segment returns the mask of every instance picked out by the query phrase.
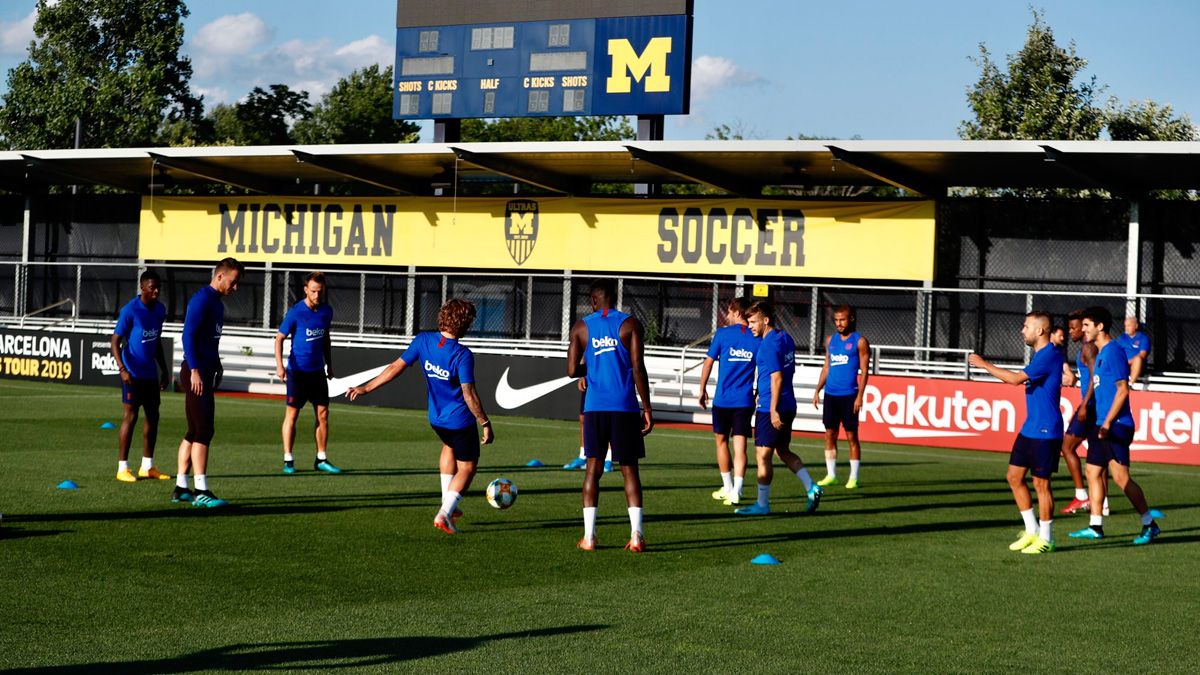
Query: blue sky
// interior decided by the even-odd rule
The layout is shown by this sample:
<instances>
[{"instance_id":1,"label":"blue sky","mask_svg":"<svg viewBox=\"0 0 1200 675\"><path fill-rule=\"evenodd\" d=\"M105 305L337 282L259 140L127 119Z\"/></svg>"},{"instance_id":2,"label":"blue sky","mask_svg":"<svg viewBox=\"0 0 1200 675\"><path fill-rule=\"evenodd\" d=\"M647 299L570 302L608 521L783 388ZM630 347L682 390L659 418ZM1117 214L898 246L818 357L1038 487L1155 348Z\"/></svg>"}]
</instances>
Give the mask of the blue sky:
<instances>
[{"instance_id":1,"label":"blue sky","mask_svg":"<svg viewBox=\"0 0 1200 675\"><path fill-rule=\"evenodd\" d=\"M859 135L868 139L951 139L967 113L964 91L978 77L978 68L968 60L983 41L998 60L1020 48L1031 17L1028 3L1004 0L915 0L904 3L868 0L835 3L779 0L695 0L692 115L667 118L667 139L702 139L716 124L727 123L754 138L781 138L799 133L837 137ZM192 58L195 71L192 84L209 105L237 100L255 86L280 82L309 91L316 98L350 70L373 63L388 65L393 61L395 0L192 0L184 50ZM1089 73L1122 101L1150 99L1171 105L1200 123L1200 51L1191 46L1200 23L1200 3L1188 1L1053 0L1039 4L1061 45L1074 40L1080 55L1089 60ZM0 0L0 71L21 62L32 31L34 0Z\"/></svg>"}]
</instances>

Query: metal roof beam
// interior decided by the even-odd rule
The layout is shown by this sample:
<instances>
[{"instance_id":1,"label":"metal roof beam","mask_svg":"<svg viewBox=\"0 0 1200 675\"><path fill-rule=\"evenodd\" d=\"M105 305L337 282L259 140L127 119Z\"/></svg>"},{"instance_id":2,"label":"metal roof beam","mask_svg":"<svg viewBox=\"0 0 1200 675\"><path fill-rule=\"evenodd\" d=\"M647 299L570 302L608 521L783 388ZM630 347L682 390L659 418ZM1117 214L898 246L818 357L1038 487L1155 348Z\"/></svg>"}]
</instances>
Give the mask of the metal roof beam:
<instances>
[{"instance_id":1,"label":"metal roof beam","mask_svg":"<svg viewBox=\"0 0 1200 675\"><path fill-rule=\"evenodd\" d=\"M1141 182L1127 176L1115 174L1111 172L1097 172L1095 165L1090 164L1081 158L1059 150L1049 145L1040 145L1044 152L1046 161L1052 162L1063 171L1075 177L1094 184L1118 197L1135 199L1149 190Z\"/></svg>"},{"instance_id":2,"label":"metal roof beam","mask_svg":"<svg viewBox=\"0 0 1200 675\"><path fill-rule=\"evenodd\" d=\"M333 156L316 155L293 149L291 151L299 162L311 164L325 170L359 182L392 191L412 195L428 194L432 191L430 187L397 173L370 167L355 161Z\"/></svg>"},{"instance_id":3,"label":"metal roof beam","mask_svg":"<svg viewBox=\"0 0 1200 675\"><path fill-rule=\"evenodd\" d=\"M837 160L842 161L854 166L871 177L898 188L914 193L932 197L944 196L946 192L945 186L938 186L907 168L887 159L868 153L849 151L834 145L825 145Z\"/></svg>"},{"instance_id":4,"label":"metal roof beam","mask_svg":"<svg viewBox=\"0 0 1200 675\"><path fill-rule=\"evenodd\" d=\"M22 154L28 170L32 172L54 177L62 184L79 184L83 183L115 187L135 193L143 193L147 191L147 186L130 183L120 180L115 180L110 177L101 178L87 173L73 171L65 167L62 162L47 160L28 155Z\"/></svg>"},{"instance_id":5,"label":"metal roof beam","mask_svg":"<svg viewBox=\"0 0 1200 675\"><path fill-rule=\"evenodd\" d=\"M578 181L570 177L530 167L523 164L492 155L477 153L452 146L450 148L459 159L482 169L506 176L515 180L566 195L587 194L590 190L590 182Z\"/></svg>"},{"instance_id":6,"label":"metal roof beam","mask_svg":"<svg viewBox=\"0 0 1200 675\"><path fill-rule=\"evenodd\" d=\"M193 159L173 158L151 152L147 154L159 165L216 182L258 193L266 194L279 193L278 186L251 174L239 170L220 167L208 162Z\"/></svg>"},{"instance_id":7,"label":"metal roof beam","mask_svg":"<svg viewBox=\"0 0 1200 675\"><path fill-rule=\"evenodd\" d=\"M738 196L749 197L761 195L762 186L741 179L726 172L703 165L675 153L645 150L636 146L627 145L626 148L635 159L644 161L693 182L701 183Z\"/></svg>"}]
</instances>

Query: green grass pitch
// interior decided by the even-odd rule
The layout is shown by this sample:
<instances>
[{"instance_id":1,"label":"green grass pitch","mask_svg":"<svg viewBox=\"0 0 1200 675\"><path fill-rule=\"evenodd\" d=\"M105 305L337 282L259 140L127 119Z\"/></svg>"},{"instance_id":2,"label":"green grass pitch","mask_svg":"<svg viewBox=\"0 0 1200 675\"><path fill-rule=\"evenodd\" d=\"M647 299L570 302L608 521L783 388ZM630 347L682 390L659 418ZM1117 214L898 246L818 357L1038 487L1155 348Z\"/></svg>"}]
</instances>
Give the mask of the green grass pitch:
<instances>
[{"instance_id":1,"label":"green grass pitch","mask_svg":"<svg viewBox=\"0 0 1200 675\"><path fill-rule=\"evenodd\" d=\"M461 536L446 536L430 525L438 504L437 443L421 412L334 404L330 458L349 471L337 477L312 473L311 415L303 414L295 476L280 473L280 401L221 398L210 470L212 488L233 506L209 511L169 503L170 482L115 482L115 431L99 429L102 422L120 420L116 390L1 381L0 400L0 671L170 673L250 671L421 672L1194 672L1200 660L1200 509L1200 468L1136 464L1134 473L1154 505L1166 511L1163 538L1147 547L1130 546L1139 524L1124 497L1114 495L1105 541L1080 543L1065 536L1087 522L1083 515L1056 520L1057 553L1026 557L1006 550L1020 523L1004 478L1005 455L876 445L866 447L861 491L830 488L817 514L804 516L801 485L785 472L777 472L772 517L740 518L708 496L718 485L710 433L661 428L650 436L644 468L647 554L623 552L629 532L618 474L602 480L598 552L579 553L581 474L557 468L577 451L576 424L496 416L497 444L484 450L480 473L465 502ZM184 424L181 396L165 396L158 465L171 472ZM488 507L482 493L488 480L509 476L521 490L516 507L502 512ZM825 473L818 441L797 437L798 449L818 477ZM1065 470L1055 482L1063 504L1071 496ZM749 564L761 552L781 559L778 567ZM80 483L74 492L54 488L65 478ZM548 468L524 468L535 457Z\"/></svg>"}]
</instances>

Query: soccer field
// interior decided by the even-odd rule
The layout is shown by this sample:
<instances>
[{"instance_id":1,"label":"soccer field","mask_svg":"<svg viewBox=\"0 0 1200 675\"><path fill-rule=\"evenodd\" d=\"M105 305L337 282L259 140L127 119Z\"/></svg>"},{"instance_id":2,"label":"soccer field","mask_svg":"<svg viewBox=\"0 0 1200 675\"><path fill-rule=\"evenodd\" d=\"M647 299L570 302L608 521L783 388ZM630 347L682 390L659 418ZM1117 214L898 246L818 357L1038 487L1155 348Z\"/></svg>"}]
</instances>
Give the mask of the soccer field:
<instances>
[{"instance_id":1,"label":"soccer field","mask_svg":"<svg viewBox=\"0 0 1200 675\"><path fill-rule=\"evenodd\" d=\"M1029 557L1007 551L1021 522L1004 479L1005 455L877 445L864 447L863 489L829 488L817 514L804 516L800 482L779 470L770 517L741 518L708 496L719 484L708 432L660 428L649 437L644 468L647 554L623 552L629 531L618 473L602 480L598 552L579 552L581 474L557 468L578 450L576 423L494 417L499 441L484 451L479 476L463 503L462 534L451 538L430 525L438 504L437 442L422 413L337 404L332 413L331 459L348 471L337 477L312 473L311 414L303 414L295 476L280 473L281 401L219 397L210 472L212 488L233 506L210 511L169 503L170 482L119 483L114 479L116 432L99 426L121 416L116 390L0 380L0 671L166 673L255 670L468 672L929 672L1195 672L1199 657L1200 468L1135 464L1151 504L1166 511L1161 539L1148 547L1130 546L1140 524L1124 498L1115 495L1105 541L1079 543L1065 534L1087 523L1081 514L1056 520L1057 553ZM184 425L182 396L165 396L158 465L170 472ZM494 511L481 495L488 479L509 476L521 489L515 508ZM799 437L794 444L818 477L824 474L819 441ZM776 567L749 564L761 552L782 560ZM1055 492L1064 504L1070 496L1064 469ZM81 486L72 492L54 487L68 478ZM548 468L525 468L536 457ZM140 432L130 455L140 455Z\"/></svg>"}]
</instances>

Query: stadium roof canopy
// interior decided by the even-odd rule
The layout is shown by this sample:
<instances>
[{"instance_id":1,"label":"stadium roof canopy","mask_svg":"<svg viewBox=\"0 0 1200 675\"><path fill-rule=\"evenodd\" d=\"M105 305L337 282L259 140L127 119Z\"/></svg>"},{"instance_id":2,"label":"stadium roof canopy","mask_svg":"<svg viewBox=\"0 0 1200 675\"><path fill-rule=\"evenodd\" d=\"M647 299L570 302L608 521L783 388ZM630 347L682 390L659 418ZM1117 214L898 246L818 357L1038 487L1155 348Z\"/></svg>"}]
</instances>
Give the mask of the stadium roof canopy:
<instances>
[{"instance_id":1,"label":"stadium roof canopy","mask_svg":"<svg viewBox=\"0 0 1200 675\"><path fill-rule=\"evenodd\" d=\"M1053 188L1104 189L1130 198L1159 189L1200 189L1200 142L1103 141L804 141L669 141L328 145L53 150L0 152L0 190L25 194L39 192L49 185L100 184L136 193L159 192L168 187L228 186L253 193L311 195L315 185L349 184L368 191L398 194L449 194L453 185L483 182L517 182L555 193L587 196L597 183L705 184L735 195L755 196L766 186L894 186L928 197L944 196L949 188Z\"/></svg>"}]
</instances>

